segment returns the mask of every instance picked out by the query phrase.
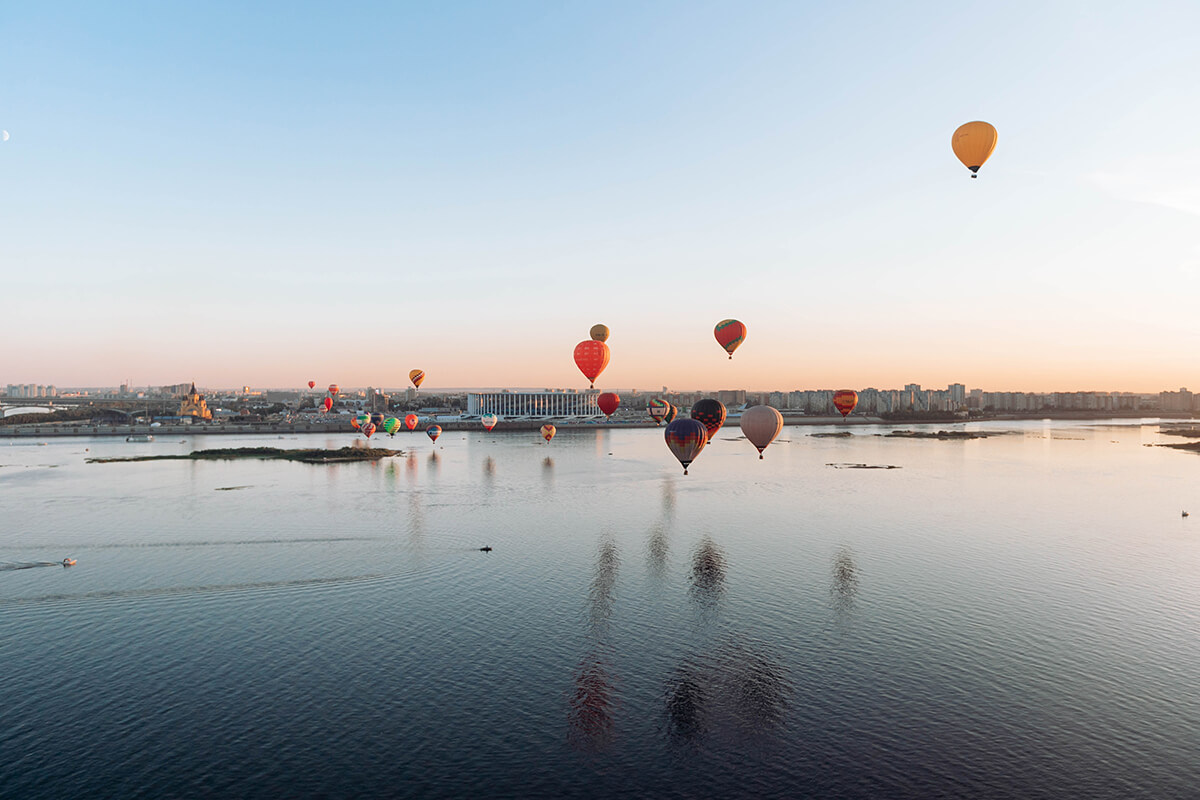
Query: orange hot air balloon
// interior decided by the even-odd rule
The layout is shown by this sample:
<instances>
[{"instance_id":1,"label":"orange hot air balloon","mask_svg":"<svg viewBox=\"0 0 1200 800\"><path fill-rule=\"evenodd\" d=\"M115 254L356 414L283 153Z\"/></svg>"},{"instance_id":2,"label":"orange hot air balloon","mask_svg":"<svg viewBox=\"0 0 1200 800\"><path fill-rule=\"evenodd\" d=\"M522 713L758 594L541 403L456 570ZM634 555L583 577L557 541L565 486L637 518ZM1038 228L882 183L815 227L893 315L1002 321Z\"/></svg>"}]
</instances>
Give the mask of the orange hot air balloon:
<instances>
[{"instance_id":1,"label":"orange hot air balloon","mask_svg":"<svg viewBox=\"0 0 1200 800\"><path fill-rule=\"evenodd\" d=\"M585 340L576 345L574 352L574 360L580 370L591 383L590 388L594 388L594 382L607 366L610 358L610 350L604 342L593 340Z\"/></svg>"},{"instance_id":2,"label":"orange hot air balloon","mask_svg":"<svg viewBox=\"0 0 1200 800\"><path fill-rule=\"evenodd\" d=\"M330 397L325 397L323 403L324 411L328 412L332 407L333 403L333 399Z\"/></svg>"},{"instance_id":3,"label":"orange hot air balloon","mask_svg":"<svg viewBox=\"0 0 1200 800\"><path fill-rule=\"evenodd\" d=\"M427 434L432 441L436 442L437 438L442 434L442 428L438 425L432 425L427 430Z\"/></svg>"},{"instance_id":4,"label":"orange hot air balloon","mask_svg":"<svg viewBox=\"0 0 1200 800\"><path fill-rule=\"evenodd\" d=\"M315 386L315 381L308 381L308 387L311 391Z\"/></svg>"},{"instance_id":5,"label":"orange hot air balloon","mask_svg":"<svg viewBox=\"0 0 1200 800\"><path fill-rule=\"evenodd\" d=\"M376 427L374 423L369 422L364 426L362 426L361 430L365 436L369 439L376 431Z\"/></svg>"},{"instance_id":6,"label":"orange hot air balloon","mask_svg":"<svg viewBox=\"0 0 1200 800\"><path fill-rule=\"evenodd\" d=\"M336 397L339 392L339 388L337 384L330 384L327 390L330 396Z\"/></svg>"},{"instance_id":7,"label":"orange hot air balloon","mask_svg":"<svg viewBox=\"0 0 1200 800\"><path fill-rule=\"evenodd\" d=\"M856 392L852 390L838 390L833 395L832 402L836 409L841 413L844 418L853 411L856 406L858 401L858 397Z\"/></svg>"},{"instance_id":8,"label":"orange hot air balloon","mask_svg":"<svg viewBox=\"0 0 1200 800\"><path fill-rule=\"evenodd\" d=\"M777 436L783 427L783 419L781 413L773 407L762 405L749 408L741 414L740 426L745 436L760 452L760 461L763 457L763 451Z\"/></svg>"},{"instance_id":9,"label":"orange hot air balloon","mask_svg":"<svg viewBox=\"0 0 1200 800\"><path fill-rule=\"evenodd\" d=\"M404 419L404 423L408 430L414 430L419 423L419 419L417 415L409 413Z\"/></svg>"},{"instance_id":10,"label":"orange hot air balloon","mask_svg":"<svg viewBox=\"0 0 1200 800\"><path fill-rule=\"evenodd\" d=\"M595 341L606 342L610 335L610 331L608 327L602 324L595 324L589 331L590 338Z\"/></svg>"},{"instance_id":11,"label":"orange hot air balloon","mask_svg":"<svg viewBox=\"0 0 1200 800\"><path fill-rule=\"evenodd\" d=\"M540 432L546 442L550 442L554 437L556 433L555 425L547 424L541 427Z\"/></svg>"},{"instance_id":12,"label":"orange hot air balloon","mask_svg":"<svg viewBox=\"0 0 1200 800\"><path fill-rule=\"evenodd\" d=\"M410 379L414 386L419 389L425 378L425 373L421 370L415 369L409 372Z\"/></svg>"},{"instance_id":13,"label":"orange hot air balloon","mask_svg":"<svg viewBox=\"0 0 1200 800\"><path fill-rule=\"evenodd\" d=\"M714 335L719 344L727 351L731 360L733 353L745 339L747 331L745 325L736 319L726 319L718 323L714 329Z\"/></svg>"},{"instance_id":14,"label":"orange hot air balloon","mask_svg":"<svg viewBox=\"0 0 1200 800\"><path fill-rule=\"evenodd\" d=\"M974 121L963 124L956 129L952 137L952 148L956 156L971 172L971 178L977 178L978 171L994 151L998 137L996 129L988 122Z\"/></svg>"},{"instance_id":15,"label":"orange hot air balloon","mask_svg":"<svg viewBox=\"0 0 1200 800\"><path fill-rule=\"evenodd\" d=\"M601 411L605 414L606 418L609 417L616 411L620 404L620 397L614 393L602 393L597 399L597 404Z\"/></svg>"}]
</instances>

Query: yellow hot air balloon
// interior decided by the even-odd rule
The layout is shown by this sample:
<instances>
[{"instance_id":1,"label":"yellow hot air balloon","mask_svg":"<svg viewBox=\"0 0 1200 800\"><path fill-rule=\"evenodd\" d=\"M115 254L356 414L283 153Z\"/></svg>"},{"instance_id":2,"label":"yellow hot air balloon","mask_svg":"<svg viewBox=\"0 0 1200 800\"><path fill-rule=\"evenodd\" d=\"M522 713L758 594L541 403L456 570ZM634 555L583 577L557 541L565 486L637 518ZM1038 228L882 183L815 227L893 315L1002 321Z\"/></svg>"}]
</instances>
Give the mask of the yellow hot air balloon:
<instances>
[{"instance_id":1,"label":"yellow hot air balloon","mask_svg":"<svg viewBox=\"0 0 1200 800\"><path fill-rule=\"evenodd\" d=\"M996 130L989 122L973 121L964 124L957 128L952 137L952 147L956 156L972 173L971 177L976 179L978 171L991 155L996 146L998 135Z\"/></svg>"},{"instance_id":2,"label":"yellow hot air balloon","mask_svg":"<svg viewBox=\"0 0 1200 800\"><path fill-rule=\"evenodd\" d=\"M592 340L602 342L606 342L610 335L610 331L608 327L602 324L597 324L592 326L589 333Z\"/></svg>"}]
</instances>

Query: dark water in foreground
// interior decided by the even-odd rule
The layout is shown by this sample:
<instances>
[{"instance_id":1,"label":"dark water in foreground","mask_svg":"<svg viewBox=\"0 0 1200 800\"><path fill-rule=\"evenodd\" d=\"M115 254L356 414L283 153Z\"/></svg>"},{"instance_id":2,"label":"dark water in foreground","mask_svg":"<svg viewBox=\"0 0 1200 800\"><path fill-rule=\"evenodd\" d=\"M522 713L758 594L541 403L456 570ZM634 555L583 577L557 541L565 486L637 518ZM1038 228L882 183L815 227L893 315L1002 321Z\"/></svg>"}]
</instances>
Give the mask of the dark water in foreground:
<instances>
[{"instance_id":1,"label":"dark water in foreground","mask_svg":"<svg viewBox=\"0 0 1200 800\"><path fill-rule=\"evenodd\" d=\"M1200 455L1142 446L1165 439L1154 425L1014 423L1006 435L969 442L884 440L859 427L850 438L814 438L817 428L787 428L763 461L728 427L683 478L655 430L563 432L547 447L531 435L445 434L436 447L422 437L376 438L412 452L390 463L315 466L277 462L84 464L85 455L173 452L236 445L341 446L350 436L128 444L98 440L0 443L0 796L7 798L124 797L1198 797L1200 773L1200 514L1183 520L1181 509L1200 511ZM892 470L835 468L850 463L900 466ZM28 566L77 557L74 568Z\"/></svg>"}]
</instances>

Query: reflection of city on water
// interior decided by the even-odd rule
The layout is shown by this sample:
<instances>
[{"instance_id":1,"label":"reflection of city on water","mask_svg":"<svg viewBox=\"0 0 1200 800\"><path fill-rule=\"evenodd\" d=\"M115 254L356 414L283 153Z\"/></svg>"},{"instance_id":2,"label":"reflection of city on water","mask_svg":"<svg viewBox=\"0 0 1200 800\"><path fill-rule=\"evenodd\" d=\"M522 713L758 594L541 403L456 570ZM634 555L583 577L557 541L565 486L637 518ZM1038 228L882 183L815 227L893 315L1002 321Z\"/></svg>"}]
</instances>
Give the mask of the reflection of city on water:
<instances>
[{"instance_id":1,"label":"reflection of city on water","mask_svg":"<svg viewBox=\"0 0 1200 800\"><path fill-rule=\"evenodd\" d=\"M580 750L597 752L607 749L613 743L614 727L614 693L612 673L612 648L610 622L615 601L614 591L619 565L619 555L615 543L607 535L599 545L594 575L588 589L587 614L589 649L576 668L573 692L569 703L568 720L568 737L572 746Z\"/></svg>"}]
</instances>

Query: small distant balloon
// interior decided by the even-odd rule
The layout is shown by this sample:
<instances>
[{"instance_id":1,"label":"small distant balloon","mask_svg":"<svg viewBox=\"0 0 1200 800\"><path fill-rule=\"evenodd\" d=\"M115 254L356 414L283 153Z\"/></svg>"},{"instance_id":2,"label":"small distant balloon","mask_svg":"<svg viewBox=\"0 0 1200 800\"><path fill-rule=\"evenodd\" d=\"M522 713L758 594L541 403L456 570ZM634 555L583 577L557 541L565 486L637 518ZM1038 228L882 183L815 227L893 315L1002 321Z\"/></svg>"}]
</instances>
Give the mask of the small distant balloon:
<instances>
[{"instance_id":1,"label":"small distant balloon","mask_svg":"<svg viewBox=\"0 0 1200 800\"><path fill-rule=\"evenodd\" d=\"M540 431L541 435L545 440L546 442L550 442L554 437L556 433L556 427L550 424L546 424L541 427Z\"/></svg>"},{"instance_id":2,"label":"small distant balloon","mask_svg":"<svg viewBox=\"0 0 1200 800\"><path fill-rule=\"evenodd\" d=\"M610 335L610 331L608 327L602 324L596 324L590 328L590 338L595 341L606 342Z\"/></svg>"},{"instance_id":3,"label":"small distant balloon","mask_svg":"<svg viewBox=\"0 0 1200 800\"><path fill-rule=\"evenodd\" d=\"M783 419L781 413L775 408L763 404L749 408L741 414L740 426L745 436L757 449L762 460L764 449L777 437L783 426Z\"/></svg>"},{"instance_id":4,"label":"small distant balloon","mask_svg":"<svg viewBox=\"0 0 1200 800\"><path fill-rule=\"evenodd\" d=\"M616 411L620 404L620 398L616 393L607 392L601 394L597 399L597 404L601 411L605 414L606 418L609 417Z\"/></svg>"},{"instance_id":5,"label":"small distant balloon","mask_svg":"<svg viewBox=\"0 0 1200 800\"><path fill-rule=\"evenodd\" d=\"M971 178L977 178L978 171L994 151L998 138L996 128L987 122L973 121L964 124L956 129L952 137L952 148L956 156L971 172Z\"/></svg>"},{"instance_id":6,"label":"small distant balloon","mask_svg":"<svg viewBox=\"0 0 1200 800\"><path fill-rule=\"evenodd\" d=\"M672 404L668 403L668 408L665 420L668 424L674 421L678 413L679 408Z\"/></svg>"},{"instance_id":7,"label":"small distant balloon","mask_svg":"<svg viewBox=\"0 0 1200 800\"><path fill-rule=\"evenodd\" d=\"M732 319L726 319L718 323L714 329L714 335L719 344L726 350L731 360L734 352L746 338L746 326L738 320Z\"/></svg>"},{"instance_id":8,"label":"small distant balloon","mask_svg":"<svg viewBox=\"0 0 1200 800\"><path fill-rule=\"evenodd\" d=\"M671 408L671 404L664 400L657 398L652 398L648 403L647 410L651 418L655 420L657 425L662 423L666 418Z\"/></svg>"},{"instance_id":9,"label":"small distant balloon","mask_svg":"<svg viewBox=\"0 0 1200 800\"><path fill-rule=\"evenodd\" d=\"M689 418L681 418L670 423L664 433L664 439L669 449L684 468L684 474L688 475L688 467L705 447L708 440L708 436L705 426L697 420Z\"/></svg>"},{"instance_id":10,"label":"small distant balloon","mask_svg":"<svg viewBox=\"0 0 1200 800\"><path fill-rule=\"evenodd\" d=\"M400 426L400 421L394 417L388 417L383 424L383 430L392 436Z\"/></svg>"},{"instance_id":11,"label":"small distant balloon","mask_svg":"<svg viewBox=\"0 0 1200 800\"><path fill-rule=\"evenodd\" d=\"M419 423L419 419L417 415L412 413L405 415L404 424L410 431L415 429Z\"/></svg>"},{"instance_id":12,"label":"small distant balloon","mask_svg":"<svg viewBox=\"0 0 1200 800\"><path fill-rule=\"evenodd\" d=\"M833 395L832 402L835 407L841 413L844 418L853 411L857 404L858 400L858 396L856 392L852 390L838 390Z\"/></svg>"},{"instance_id":13,"label":"small distant balloon","mask_svg":"<svg viewBox=\"0 0 1200 800\"><path fill-rule=\"evenodd\" d=\"M481 417L481 423L488 432L492 431L498 422L498 417L494 414L486 414Z\"/></svg>"},{"instance_id":14,"label":"small distant balloon","mask_svg":"<svg viewBox=\"0 0 1200 800\"><path fill-rule=\"evenodd\" d=\"M703 424L706 429L709 441L724 424L727 414L725 406L714 398L705 398L698 401L692 408L690 414L691 418L697 420Z\"/></svg>"},{"instance_id":15,"label":"small distant balloon","mask_svg":"<svg viewBox=\"0 0 1200 800\"><path fill-rule=\"evenodd\" d=\"M330 397L326 397L323 401L323 406L325 411L328 412L332 407L333 403L333 399Z\"/></svg>"},{"instance_id":16,"label":"small distant balloon","mask_svg":"<svg viewBox=\"0 0 1200 800\"><path fill-rule=\"evenodd\" d=\"M376 426L372 423L369 422L365 425L361 429L365 436L369 439L373 434L376 430Z\"/></svg>"},{"instance_id":17,"label":"small distant balloon","mask_svg":"<svg viewBox=\"0 0 1200 800\"><path fill-rule=\"evenodd\" d=\"M427 430L427 434L432 441L436 442L437 438L442 434L442 428L438 425L432 425Z\"/></svg>"},{"instance_id":18,"label":"small distant balloon","mask_svg":"<svg viewBox=\"0 0 1200 800\"><path fill-rule=\"evenodd\" d=\"M315 381L308 381L308 386L310 390L314 388L315 386Z\"/></svg>"},{"instance_id":19,"label":"small distant balloon","mask_svg":"<svg viewBox=\"0 0 1200 800\"><path fill-rule=\"evenodd\" d=\"M371 415L370 421L377 426L382 426L385 419L385 415L381 413L376 412Z\"/></svg>"},{"instance_id":20,"label":"small distant balloon","mask_svg":"<svg viewBox=\"0 0 1200 800\"><path fill-rule=\"evenodd\" d=\"M415 388L419 389L425 378L425 373L419 369L410 370L409 377Z\"/></svg>"},{"instance_id":21,"label":"small distant balloon","mask_svg":"<svg viewBox=\"0 0 1200 800\"><path fill-rule=\"evenodd\" d=\"M577 366L594 388L594 382L606 367L610 359L610 350L603 341L587 340L579 343L574 350L574 359Z\"/></svg>"},{"instance_id":22,"label":"small distant balloon","mask_svg":"<svg viewBox=\"0 0 1200 800\"><path fill-rule=\"evenodd\" d=\"M337 384L330 384L327 390L330 396L336 397L339 392L339 388Z\"/></svg>"}]
</instances>

